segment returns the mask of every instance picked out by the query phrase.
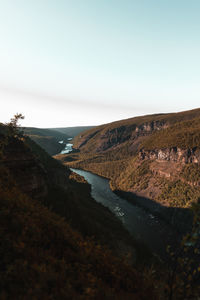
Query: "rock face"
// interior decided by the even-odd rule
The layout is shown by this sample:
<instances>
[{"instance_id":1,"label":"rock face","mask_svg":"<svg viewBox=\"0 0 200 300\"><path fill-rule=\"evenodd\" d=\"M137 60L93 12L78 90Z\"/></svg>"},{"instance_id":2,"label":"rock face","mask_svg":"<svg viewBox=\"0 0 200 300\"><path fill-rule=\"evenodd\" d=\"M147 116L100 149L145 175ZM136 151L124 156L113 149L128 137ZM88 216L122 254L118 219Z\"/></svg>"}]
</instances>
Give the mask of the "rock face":
<instances>
[{"instance_id":1,"label":"rock face","mask_svg":"<svg viewBox=\"0 0 200 300\"><path fill-rule=\"evenodd\" d=\"M164 128L167 128L169 126L164 122L157 121L153 121L151 122L147 122L137 126L135 124L127 126L122 126L109 130L108 130L103 134L100 135L100 139L101 141L100 145L97 149L97 152L104 151L114 146L125 142L129 140L134 140L134 141L139 137L146 136L151 134L156 130L160 130Z\"/></svg>"},{"instance_id":2,"label":"rock face","mask_svg":"<svg viewBox=\"0 0 200 300\"><path fill-rule=\"evenodd\" d=\"M147 136L153 133L153 131L162 129L168 127L167 123L163 121L154 121L150 122L147 122L137 125L135 123L127 125L119 125L113 128L113 127L108 126L104 128L100 128L97 130L79 136L79 140L75 142L75 148L80 149L90 147L87 145L91 144L94 146L90 150L97 152L105 151L125 142L130 140L135 142L139 137Z\"/></svg>"},{"instance_id":3,"label":"rock face","mask_svg":"<svg viewBox=\"0 0 200 300\"><path fill-rule=\"evenodd\" d=\"M99 139L99 145L96 150L98 152L104 151L112 147L122 143L132 138L132 136L135 131L135 125L131 126L122 126L115 128L107 130L106 131L101 133Z\"/></svg>"},{"instance_id":4,"label":"rock face","mask_svg":"<svg viewBox=\"0 0 200 300\"><path fill-rule=\"evenodd\" d=\"M46 173L43 167L39 161L34 157L31 151L21 140L12 138L8 144L5 148L3 160L3 165L9 170L17 184L23 192L35 199L38 199L47 195L47 186L45 178L46 178Z\"/></svg>"},{"instance_id":5,"label":"rock face","mask_svg":"<svg viewBox=\"0 0 200 300\"><path fill-rule=\"evenodd\" d=\"M141 125L136 127L135 132L136 132L138 136L150 134L154 131L157 130L165 129L166 128L170 126L165 122L157 121L152 121L152 122L141 124Z\"/></svg>"},{"instance_id":6,"label":"rock face","mask_svg":"<svg viewBox=\"0 0 200 300\"><path fill-rule=\"evenodd\" d=\"M155 160L166 161L179 162L184 164L189 163L196 163L200 164L200 150L196 148L190 149L181 149L177 147L172 147L172 148L150 150L148 150L141 149L139 152L139 158L142 160L146 159Z\"/></svg>"}]
</instances>

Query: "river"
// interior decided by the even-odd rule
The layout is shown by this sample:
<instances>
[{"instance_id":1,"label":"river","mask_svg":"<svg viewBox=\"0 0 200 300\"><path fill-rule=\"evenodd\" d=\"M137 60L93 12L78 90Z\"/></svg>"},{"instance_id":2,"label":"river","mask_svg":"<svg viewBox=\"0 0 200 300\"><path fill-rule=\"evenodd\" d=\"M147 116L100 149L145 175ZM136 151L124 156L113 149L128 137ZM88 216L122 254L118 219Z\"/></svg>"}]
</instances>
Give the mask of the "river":
<instances>
[{"instance_id":1,"label":"river","mask_svg":"<svg viewBox=\"0 0 200 300\"><path fill-rule=\"evenodd\" d=\"M173 242L173 245L176 238L175 234L172 230L166 223L157 217L146 211L142 208L132 204L129 202L113 193L109 185L109 180L99 176L83 170L71 169L74 172L84 177L87 182L91 185L91 194L94 199L110 209L121 221L134 238L146 244L151 251L156 254L162 258L164 258L166 253L166 247Z\"/></svg>"}]
</instances>

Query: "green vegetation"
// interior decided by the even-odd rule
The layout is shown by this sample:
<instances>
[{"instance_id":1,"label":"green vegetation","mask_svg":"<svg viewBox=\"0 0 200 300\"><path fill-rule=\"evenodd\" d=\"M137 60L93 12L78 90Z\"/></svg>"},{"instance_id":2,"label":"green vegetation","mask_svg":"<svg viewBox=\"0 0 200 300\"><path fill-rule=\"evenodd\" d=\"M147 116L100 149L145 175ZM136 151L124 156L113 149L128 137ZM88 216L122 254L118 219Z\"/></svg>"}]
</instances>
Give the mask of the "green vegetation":
<instances>
[{"instance_id":1,"label":"green vegetation","mask_svg":"<svg viewBox=\"0 0 200 300\"><path fill-rule=\"evenodd\" d=\"M200 166L197 164L188 164L184 166L180 175L184 180L194 185L198 185L200 181Z\"/></svg>"},{"instance_id":2,"label":"green vegetation","mask_svg":"<svg viewBox=\"0 0 200 300\"><path fill-rule=\"evenodd\" d=\"M76 175L58 161L49 156L46 152L29 138L26 138L25 142L31 149L31 150L44 167L46 171L47 175L46 177L48 189L48 193L46 197L42 199L42 203L61 216L66 218L69 223L84 236L92 237L97 241L107 245L119 254L121 246L121 244L126 244L128 248L133 249L140 247L131 237L127 231L123 227L121 223L109 210L99 203L95 202L90 195L90 185L85 182L82 177ZM138 255L141 251L138 248ZM141 259L139 254L139 259Z\"/></svg>"},{"instance_id":3,"label":"green vegetation","mask_svg":"<svg viewBox=\"0 0 200 300\"><path fill-rule=\"evenodd\" d=\"M0 204L1 208L0 229L1 240L0 245L1 260L0 283L0 299L8 299L41 299L103 299L109 299L113 297L117 299L149 299L149 294L156 299L151 282L141 275L139 271L127 265L132 261L130 255L126 260L117 258L131 251L134 257L137 246L119 221L108 209L97 203L90 196L90 186L79 176L72 173L51 157L28 137L18 136L7 136L6 125L1 135L0 146L5 145L2 149L3 153L1 157L0 172ZM36 200L22 192L23 182L18 178L14 178L12 172L12 163L10 170L4 162L4 158L12 160L7 152L12 153L15 148L23 161L27 158L35 163L35 169L39 165L43 167L46 173L45 180L48 190L47 195ZM107 248L115 249L115 254ZM57 178L64 178L63 182Z\"/></svg>"},{"instance_id":4,"label":"green vegetation","mask_svg":"<svg viewBox=\"0 0 200 300\"><path fill-rule=\"evenodd\" d=\"M31 138L27 136L24 141L25 141L25 145L26 145L30 148L33 153L42 163L47 170L48 171L49 171L53 168L61 168L66 170L66 168L58 161L57 161L50 156L38 143L34 142Z\"/></svg>"},{"instance_id":5,"label":"green vegetation","mask_svg":"<svg viewBox=\"0 0 200 300\"><path fill-rule=\"evenodd\" d=\"M81 153L69 154L65 156L56 156L56 158L66 163L71 167L83 169L94 173L112 180L110 183L112 190L118 189L119 187L123 190L127 191L135 189L139 191L143 189L147 188L149 180L151 176L151 172L149 168L150 162L146 161L139 163L136 162L136 157L132 157L128 156L127 158L121 159L121 154L114 152L114 154L110 151L103 154L97 154Z\"/></svg>"},{"instance_id":6,"label":"green vegetation","mask_svg":"<svg viewBox=\"0 0 200 300\"><path fill-rule=\"evenodd\" d=\"M144 148L145 150L160 149L174 147L178 147L182 149L193 148L197 147L200 148L200 118L198 118L191 121L184 121L176 124L170 127L154 133L143 143L142 142L141 148Z\"/></svg>"},{"instance_id":7,"label":"green vegetation","mask_svg":"<svg viewBox=\"0 0 200 300\"><path fill-rule=\"evenodd\" d=\"M193 110L179 113L164 114L160 114L150 115L132 118L111 123L95 127L95 128L82 133L74 138L74 147L79 148L85 152L93 152L93 153L106 150L115 146L119 148L131 140L133 145L129 149L132 153L137 135L135 131L136 127L142 129L143 125L158 126L171 126L177 123L185 121L190 121L199 118L200 109ZM142 143L142 140L145 139L144 135L139 143Z\"/></svg>"},{"instance_id":8,"label":"green vegetation","mask_svg":"<svg viewBox=\"0 0 200 300\"><path fill-rule=\"evenodd\" d=\"M136 164L136 159L133 159L129 164L125 171L121 174L116 181L118 187L119 185L121 189L125 191L132 191L130 190L140 191L147 188L148 187L148 183L151 176L151 172L149 168L150 161L145 161L140 164Z\"/></svg>"},{"instance_id":9,"label":"green vegetation","mask_svg":"<svg viewBox=\"0 0 200 300\"><path fill-rule=\"evenodd\" d=\"M200 192L199 188L190 185L183 182L179 180L175 181L170 181L166 179L160 179L160 184L162 188L162 191L158 198L158 200L163 200L168 201L169 205L173 207L190 207L192 203L193 203L197 202L199 197L200 197Z\"/></svg>"},{"instance_id":10,"label":"green vegetation","mask_svg":"<svg viewBox=\"0 0 200 300\"><path fill-rule=\"evenodd\" d=\"M182 245L184 256L177 254L174 268L163 265L157 265L150 268L145 260L146 265L141 269L141 265L133 267L129 265L131 260L129 255L126 259L118 258L131 251L134 259L137 252L137 258L140 262L144 254L143 250L130 236L123 226L108 209L97 203L90 196L90 187L82 177L71 172L59 162L52 158L42 149L28 137L23 137L17 130L17 118L10 123L10 130L5 126L0 126L0 146L1 150L0 175L0 233L1 237L0 248L1 259L0 268L0 299L7 299L134 299L183 299L183 296L189 298L198 296L199 268L196 264L198 257L199 214L197 214L196 221L192 235L185 237ZM140 190L146 188L152 175L149 161L139 161L135 155L137 146L132 148L131 142L126 141L121 148L117 147L112 151L108 151L97 153L81 152L63 156L63 161L71 158L69 165L88 169L112 179L113 188L120 186L126 189L135 189ZM17 153L22 155L22 160L26 159L24 153L28 153L28 159L33 161L36 168L39 164L43 171L44 181L47 187L47 193L37 200L24 193L22 183L13 177L12 171L4 161L8 152L12 154L17 145ZM183 180L197 182L199 169L191 164L184 166L181 175L183 181L171 181L163 179L159 184L164 189L160 196L169 199L171 206L187 206L193 201L199 202L199 192L197 187L186 184ZM189 249L187 245L192 242L194 245ZM171 250L170 256L175 256ZM192 262L187 260L195 258Z\"/></svg>"},{"instance_id":11,"label":"green vegetation","mask_svg":"<svg viewBox=\"0 0 200 300\"><path fill-rule=\"evenodd\" d=\"M34 141L48 153L48 154L53 155L54 155L61 152L63 150L64 146L64 144L61 144L58 142L63 140L63 141L67 142L67 140L69 137L69 136L65 134L55 130L47 129L35 128L31 127L28 127L24 128L24 134L25 134L31 138Z\"/></svg>"},{"instance_id":12,"label":"green vegetation","mask_svg":"<svg viewBox=\"0 0 200 300\"><path fill-rule=\"evenodd\" d=\"M24 132L26 135L30 135L44 137L53 137L57 140L59 141L62 140L67 140L70 136L66 134L53 129L36 128L34 127L27 127L23 128Z\"/></svg>"},{"instance_id":13,"label":"green vegetation","mask_svg":"<svg viewBox=\"0 0 200 300\"><path fill-rule=\"evenodd\" d=\"M169 191L166 186L159 183L160 176L166 176L164 167L159 170L158 164L154 173L149 168L150 162L143 162L138 159L138 151L142 148L145 150L150 150L174 147L178 147L182 149L200 149L200 109L194 110L171 114L166 114L150 115L123 120L99 126L82 133L74 139L74 147L79 150L79 153L71 153L67 155L56 157L70 166L87 170L110 179L110 184L113 190L130 191L144 194L146 189L146 196L151 198L151 194L163 203L181 207L190 204L193 196L195 202L198 197L198 188L194 187L199 183L199 167L191 164L187 166L178 174L173 175L175 165L171 167L168 173L170 177L169 186Z\"/></svg>"}]
</instances>

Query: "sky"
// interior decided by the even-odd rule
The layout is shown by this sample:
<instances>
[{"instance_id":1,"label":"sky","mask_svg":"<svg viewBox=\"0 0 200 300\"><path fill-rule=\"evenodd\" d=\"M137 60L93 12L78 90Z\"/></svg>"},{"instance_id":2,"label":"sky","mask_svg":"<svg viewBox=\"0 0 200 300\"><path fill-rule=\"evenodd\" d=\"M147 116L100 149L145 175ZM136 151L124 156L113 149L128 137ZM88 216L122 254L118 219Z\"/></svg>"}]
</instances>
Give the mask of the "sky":
<instances>
[{"instance_id":1,"label":"sky","mask_svg":"<svg viewBox=\"0 0 200 300\"><path fill-rule=\"evenodd\" d=\"M87 125L96 125L140 115L163 112L172 112L186 110L200 107L200 0L75 0L0 0L0 122L7 122L17 112L26 115L22 126L49 127L63 127Z\"/></svg>"}]
</instances>

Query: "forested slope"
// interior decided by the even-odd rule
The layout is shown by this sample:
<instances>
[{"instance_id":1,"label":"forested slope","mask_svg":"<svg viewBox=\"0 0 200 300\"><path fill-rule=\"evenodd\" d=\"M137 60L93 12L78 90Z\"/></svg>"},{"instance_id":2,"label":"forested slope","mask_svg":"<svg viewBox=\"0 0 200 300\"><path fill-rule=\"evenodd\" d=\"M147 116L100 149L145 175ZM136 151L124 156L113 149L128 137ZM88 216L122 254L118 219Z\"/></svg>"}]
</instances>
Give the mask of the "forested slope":
<instances>
[{"instance_id":1,"label":"forested slope","mask_svg":"<svg viewBox=\"0 0 200 300\"><path fill-rule=\"evenodd\" d=\"M135 246L129 235L123 228L120 222L105 208L90 198L90 187L81 177L77 177L58 162L52 158L42 149L30 139L17 134L14 129L13 134L7 134L6 127L1 126L0 142L1 147L0 182L0 204L1 208L0 229L1 236L0 251L1 255L0 282L0 299L11 299L102 299L149 299L149 294L156 299L151 282L146 280L140 272L118 257L125 255L121 249L121 245L127 245L127 249L135 254ZM115 254L108 249L116 249Z\"/></svg>"},{"instance_id":2,"label":"forested slope","mask_svg":"<svg viewBox=\"0 0 200 300\"><path fill-rule=\"evenodd\" d=\"M200 122L200 109L169 114L150 115L123 120L100 126L85 132L78 136L74 140L74 147L78 152L56 157L70 166L85 169L109 178L112 189L123 192L130 192L139 196L143 196L158 202L166 206L181 207L189 207L192 202L198 201L200 194L198 187L200 183ZM189 171L192 175L188 176Z\"/></svg>"},{"instance_id":3,"label":"forested slope","mask_svg":"<svg viewBox=\"0 0 200 300\"><path fill-rule=\"evenodd\" d=\"M62 141L67 142L67 141L69 137L67 134L59 132L59 131L49 129L39 128L29 127L27 127L23 129L24 133L25 134L31 138L34 141L41 147L46 150L48 154L53 155L58 153L62 151L64 147L64 144L60 144L59 141Z\"/></svg>"}]
</instances>

